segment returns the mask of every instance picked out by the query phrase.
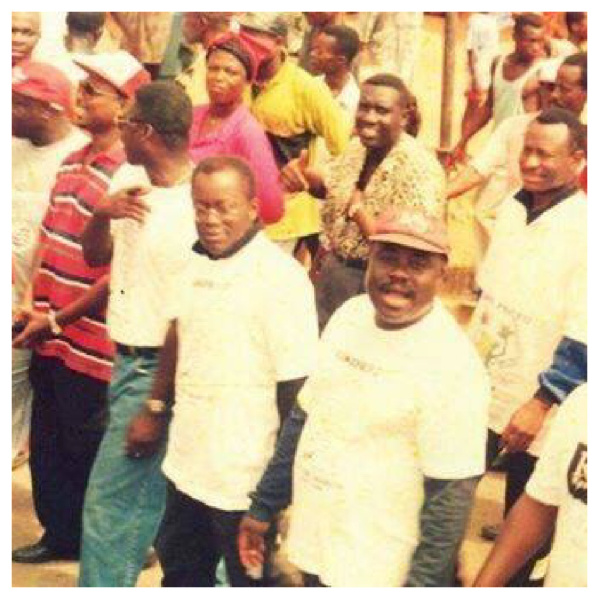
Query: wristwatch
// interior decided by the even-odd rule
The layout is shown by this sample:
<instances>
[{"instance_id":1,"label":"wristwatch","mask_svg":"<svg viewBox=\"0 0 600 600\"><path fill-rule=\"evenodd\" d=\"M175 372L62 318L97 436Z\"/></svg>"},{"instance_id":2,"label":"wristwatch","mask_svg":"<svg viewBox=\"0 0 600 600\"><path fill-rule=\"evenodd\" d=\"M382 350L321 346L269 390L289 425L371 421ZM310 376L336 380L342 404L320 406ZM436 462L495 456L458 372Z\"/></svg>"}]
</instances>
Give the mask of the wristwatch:
<instances>
[{"instance_id":1,"label":"wristwatch","mask_svg":"<svg viewBox=\"0 0 600 600\"><path fill-rule=\"evenodd\" d=\"M55 311L51 310L47 316L50 328L53 335L57 336L61 334L63 330L61 326L57 323L56 319L56 315Z\"/></svg>"},{"instance_id":2,"label":"wristwatch","mask_svg":"<svg viewBox=\"0 0 600 600\"><path fill-rule=\"evenodd\" d=\"M169 412L169 408L167 404L164 400L151 398L145 401L145 406L148 412L154 416L164 416Z\"/></svg>"}]
</instances>

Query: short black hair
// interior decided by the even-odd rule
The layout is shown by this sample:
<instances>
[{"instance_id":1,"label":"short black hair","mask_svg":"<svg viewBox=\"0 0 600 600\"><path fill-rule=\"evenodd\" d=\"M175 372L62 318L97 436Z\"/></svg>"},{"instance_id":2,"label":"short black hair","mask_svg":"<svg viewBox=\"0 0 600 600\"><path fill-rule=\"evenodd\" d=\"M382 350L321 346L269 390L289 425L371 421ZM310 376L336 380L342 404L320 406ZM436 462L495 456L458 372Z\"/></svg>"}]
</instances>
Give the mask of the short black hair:
<instances>
[{"instance_id":1,"label":"short black hair","mask_svg":"<svg viewBox=\"0 0 600 600\"><path fill-rule=\"evenodd\" d=\"M525 28L525 27L540 28L544 28L544 22L543 18L540 14L529 12L524 12L526 13L521 13L515 17L514 29L514 33L518 35L522 34Z\"/></svg>"},{"instance_id":2,"label":"short black hair","mask_svg":"<svg viewBox=\"0 0 600 600\"><path fill-rule=\"evenodd\" d=\"M577 116L572 111L557 107L553 107L541 112L534 121L545 125L551 125L562 124L566 125L569 131L570 142L572 150L581 150L586 151L587 145L587 134L586 127L582 124Z\"/></svg>"},{"instance_id":3,"label":"short black hair","mask_svg":"<svg viewBox=\"0 0 600 600\"><path fill-rule=\"evenodd\" d=\"M255 177L251 168L246 161L236 156L221 155L219 156L212 156L201 160L197 165L193 173L192 183L198 175L211 175L215 173L228 170L236 173L244 186L248 200L252 200L256 195L256 184Z\"/></svg>"},{"instance_id":4,"label":"short black hair","mask_svg":"<svg viewBox=\"0 0 600 600\"><path fill-rule=\"evenodd\" d=\"M581 69L580 85L587 91L587 52L581 52L569 56L563 61L562 65L578 67Z\"/></svg>"},{"instance_id":5,"label":"short black hair","mask_svg":"<svg viewBox=\"0 0 600 600\"><path fill-rule=\"evenodd\" d=\"M389 87L394 89L399 93L402 106L407 109L407 122L405 130L411 136L416 137L420 129L421 121L421 116L416 98L400 77L389 73L380 73L367 78L362 85L371 85Z\"/></svg>"},{"instance_id":6,"label":"short black hair","mask_svg":"<svg viewBox=\"0 0 600 600\"><path fill-rule=\"evenodd\" d=\"M586 12L565 12L565 19L566 25L570 32L573 25L582 21L586 18L587 14Z\"/></svg>"},{"instance_id":7,"label":"short black hair","mask_svg":"<svg viewBox=\"0 0 600 600\"><path fill-rule=\"evenodd\" d=\"M174 82L166 81L156 81L143 86L136 91L135 98L136 110L139 117L143 122L149 124L162 139L165 146L169 149L175 150L187 145L189 132L192 122L192 105L188 96L182 88Z\"/></svg>"},{"instance_id":8,"label":"short black hair","mask_svg":"<svg viewBox=\"0 0 600 600\"><path fill-rule=\"evenodd\" d=\"M358 35L355 30L349 27L341 25L328 25L320 31L323 33L336 39L336 51L347 59L348 64L352 63L359 50L360 42Z\"/></svg>"},{"instance_id":9,"label":"short black hair","mask_svg":"<svg viewBox=\"0 0 600 600\"><path fill-rule=\"evenodd\" d=\"M97 32L103 28L106 20L106 13L102 12L67 12L66 23L69 30L73 33L82 35Z\"/></svg>"}]
</instances>

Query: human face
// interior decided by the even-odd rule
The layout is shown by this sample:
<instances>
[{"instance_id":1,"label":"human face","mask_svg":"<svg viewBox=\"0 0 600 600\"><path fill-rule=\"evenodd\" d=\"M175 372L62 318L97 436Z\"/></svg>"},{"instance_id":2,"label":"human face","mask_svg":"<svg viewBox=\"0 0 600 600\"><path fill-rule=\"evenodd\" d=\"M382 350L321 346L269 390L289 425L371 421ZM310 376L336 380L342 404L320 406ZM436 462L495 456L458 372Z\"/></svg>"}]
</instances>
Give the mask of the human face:
<instances>
[{"instance_id":1,"label":"human face","mask_svg":"<svg viewBox=\"0 0 600 600\"><path fill-rule=\"evenodd\" d=\"M418 320L428 312L432 304L440 281L445 271L446 256L392 243L374 242L371 247L366 278L366 288L376 312L376 324L383 329L393 329L403 327Z\"/></svg>"},{"instance_id":2,"label":"human face","mask_svg":"<svg viewBox=\"0 0 600 600\"><path fill-rule=\"evenodd\" d=\"M581 67L570 65L562 65L559 69L557 74L556 83L551 98L552 104L559 107L569 110L578 115L580 115L587 101L587 92L581 84Z\"/></svg>"},{"instance_id":3,"label":"human face","mask_svg":"<svg viewBox=\"0 0 600 600\"><path fill-rule=\"evenodd\" d=\"M151 130L151 126L143 121L138 115L135 104L126 109L117 121L128 162L134 165L144 165L147 157L147 143Z\"/></svg>"},{"instance_id":4,"label":"human face","mask_svg":"<svg viewBox=\"0 0 600 600\"><path fill-rule=\"evenodd\" d=\"M42 101L17 92L12 92L12 135L18 138L34 140L40 137L47 130L54 115L59 114L46 103Z\"/></svg>"},{"instance_id":5,"label":"human face","mask_svg":"<svg viewBox=\"0 0 600 600\"><path fill-rule=\"evenodd\" d=\"M329 74L337 72L340 68L341 64L344 60L337 52L337 39L324 33L318 33L312 41L309 58L311 71L316 74Z\"/></svg>"},{"instance_id":6,"label":"human face","mask_svg":"<svg viewBox=\"0 0 600 600\"><path fill-rule=\"evenodd\" d=\"M30 56L40 37L40 19L38 13L24 12L12 13L12 67Z\"/></svg>"},{"instance_id":7,"label":"human face","mask_svg":"<svg viewBox=\"0 0 600 600\"><path fill-rule=\"evenodd\" d=\"M182 34L186 42L190 44L201 42L204 34L208 27L208 21L202 13L190 12L185 12L183 16L182 25Z\"/></svg>"},{"instance_id":8,"label":"human face","mask_svg":"<svg viewBox=\"0 0 600 600\"><path fill-rule=\"evenodd\" d=\"M113 128L119 115L124 107L125 101L119 94L116 88L102 78L91 72L86 79L80 84L78 92L75 121L77 125L93 134L106 132Z\"/></svg>"},{"instance_id":9,"label":"human face","mask_svg":"<svg viewBox=\"0 0 600 600\"><path fill-rule=\"evenodd\" d=\"M361 142L367 149L388 150L395 144L404 128L406 123L406 110L399 92L395 89L387 86L366 84L362 86L359 104L356 115L356 129Z\"/></svg>"},{"instance_id":10,"label":"human face","mask_svg":"<svg viewBox=\"0 0 600 600\"><path fill-rule=\"evenodd\" d=\"M545 38L544 29L530 26L525 26L520 33L515 33L514 39L515 43L515 52L524 60L530 62L545 56Z\"/></svg>"},{"instance_id":11,"label":"human face","mask_svg":"<svg viewBox=\"0 0 600 600\"><path fill-rule=\"evenodd\" d=\"M524 146L520 159L521 174L524 188L528 191L534 193L542 193L551 191L574 183L578 175L581 160L583 155L582 151L575 151L571 146L569 131L565 124L543 124L533 121L526 133Z\"/></svg>"},{"instance_id":12,"label":"human face","mask_svg":"<svg viewBox=\"0 0 600 600\"><path fill-rule=\"evenodd\" d=\"M220 50L215 50L210 54L207 65L206 81L207 91L210 98L211 104L222 105L227 105L234 104L242 100L242 96L247 83L246 71L243 65L235 56L228 52Z\"/></svg>"},{"instance_id":13,"label":"human face","mask_svg":"<svg viewBox=\"0 0 600 600\"><path fill-rule=\"evenodd\" d=\"M239 174L231 169L226 169L209 174L198 174L194 179L192 185L192 195L196 219L196 226L199 238L202 244L211 256L218 257L224 254L248 232L257 218L256 201L249 198Z\"/></svg>"}]
</instances>

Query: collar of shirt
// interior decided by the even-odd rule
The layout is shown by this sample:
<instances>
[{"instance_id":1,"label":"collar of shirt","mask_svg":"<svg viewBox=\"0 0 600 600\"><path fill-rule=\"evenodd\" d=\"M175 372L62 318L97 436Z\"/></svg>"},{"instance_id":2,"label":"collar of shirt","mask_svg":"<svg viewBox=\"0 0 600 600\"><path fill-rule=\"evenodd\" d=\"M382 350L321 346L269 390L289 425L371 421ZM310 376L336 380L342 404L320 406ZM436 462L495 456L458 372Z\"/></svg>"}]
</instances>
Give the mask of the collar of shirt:
<instances>
[{"instance_id":1,"label":"collar of shirt","mask_svg":"<svg viewBox=\"0 0 600 600\"><path fill-rule=\"evenodd\" d=\"M201 243L200 240L196 241L192 247L193 251L201 255L207 256L211 260L217 260L229 258L235 254L250 243L262 228L257 221L248 231L247 233L234 244L224 253L217 257L211 255Z\"/></svg>"},{"instance_id":2,"label":"collar of shirt","mask_svg":"<svg viewBox=\"0 0 600 600\"><path fill-rule=\"evenodd\" d=\"M553 195L551 204L550 204L542 209L536 211L533 206L533 194L523 188L513 197L522 204L526 210L527 216L527 224L529 225L547 211L552 208L578 191L579 188L575 185L570 185L556 189Z\"/></svg>"}]
</instances>

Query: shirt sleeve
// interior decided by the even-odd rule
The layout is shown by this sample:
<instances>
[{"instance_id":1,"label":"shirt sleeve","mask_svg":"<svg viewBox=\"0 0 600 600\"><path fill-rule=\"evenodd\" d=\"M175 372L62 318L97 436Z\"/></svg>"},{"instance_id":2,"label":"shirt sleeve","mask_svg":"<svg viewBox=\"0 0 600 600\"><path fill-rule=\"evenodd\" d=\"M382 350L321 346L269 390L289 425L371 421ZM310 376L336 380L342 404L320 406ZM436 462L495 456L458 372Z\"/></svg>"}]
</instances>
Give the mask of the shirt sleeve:
<instances>
[{"instance_id":1,"label":"shirt sleeve","mask_svg":"<svg viewBox=\"0 0 600 600\"><path fill-rule=\"evenodd\" d=\"M307 276L300 266L295 263L287 268L287 277L282 276L285 271L281 268L277 284L270 289L265 301L264 314L266 333L277 381L286 381L306 377L312 372L316 357L318 340L318 331L314 289Z\"/></svg>"},{"instance_id":2,"label":"shirt sleeve","mask_svg":"<svg viewBox=\"0 0 600 600\"><path fill-rule=\"evenodd\" d=\"M244 129L244 135L238 136L238 141L240 153L248 162L256 176L259 216L263 224L272 224L280 220L284 212L283 193L279 178L279 172L273 154L272 148L264 132L256 122Z\"/></svg>"},{"instance_id":3,"label":"shirt sleeve","mask_svg":"<svg viewBox=\"0 0 600 600\"><path fill-rule=\"evenodd\" d=\"M441 380L436 383L432 393L423 394L423 401L419 408L417 429L417 441L421 467L425 476L436 479L462 479L483 474L485 467L485 450L487 433L488 407L491 393L488 378L483 366L477 357L474 356L469 360L458 363L457 368L440 375Z\"/></svg>"},{"instance_id":4,"label":"shirt sleeve","mask_svg":"<svg viewBox=\"0 0 600 600\"><path fill-rule=\"evenodd\" d=\"M303 88L303 102L306 113L306 124L309 130L324 138L328 151L333 155L338 155L344 150L350 138L352 127L351 120L346 113L337 103L326 84L312 77L310 83Z\"/></svg>"},{"instance_id":5,"label":"shirt sleeve","mask_svg":"<svg viewBox=\"0 0 600 600\"><path fill-rule=\"evenodd\" d=\"M488 139L483 149L479 152L471 159L470 164L481 176L488 178L493 174L495 170L506 165L508 158L508 140L511 130L511 120L509 119L499 125L493 132Z\"/></svg>"}]
</instances>

